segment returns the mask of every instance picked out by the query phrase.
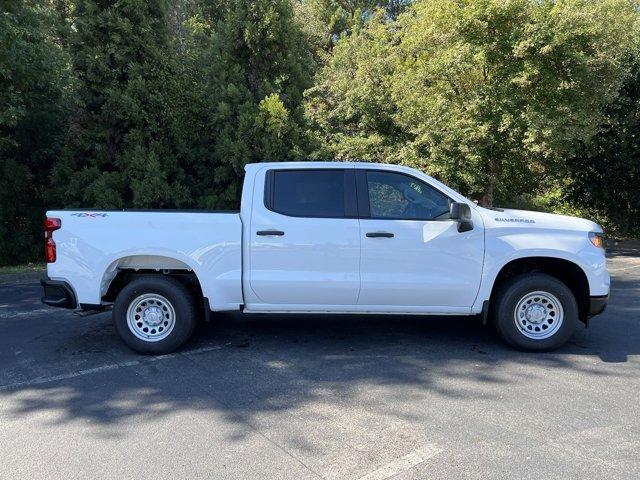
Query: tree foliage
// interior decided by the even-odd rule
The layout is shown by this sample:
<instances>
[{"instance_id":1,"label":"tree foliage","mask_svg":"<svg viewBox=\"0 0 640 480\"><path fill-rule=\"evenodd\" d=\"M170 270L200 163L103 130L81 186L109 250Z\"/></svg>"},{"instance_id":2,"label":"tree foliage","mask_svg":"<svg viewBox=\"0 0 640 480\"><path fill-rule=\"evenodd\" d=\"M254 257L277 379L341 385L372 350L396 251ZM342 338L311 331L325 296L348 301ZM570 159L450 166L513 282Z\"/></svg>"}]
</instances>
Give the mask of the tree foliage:
<instances>
[{"instance_id":1,"label":"tree foliage","mask_svg":"<svg viewBox=\"0 0 640 480\"><path fill-rule=\"evenodd\" d=\"M333 47L341 37L350 35L353 31L366 23L377 11L382 13L387 19L394 20L410 5L411 0L297 0L293 3L300 22L314 46L322 50L331 51Z\"/></svg>"},{"instance_id":2,"label":"tree foliage","mask_svg":"<svg viewBox=\"0 0 640 480\"><path fill-rule=\"evenodd\" d=\"M404 147L411 137L396 121L397 107L392 95L393 77L398 64L398 58L393 49L395 33L381 11L363 28L357 29L350 38L345 38L337 44L329 61L319 73L315 86L307 91L307 110L322 147L316 154L321 157L335 158L340 160L357 159L372 161L399 162L403 160Z\"/></svg>"},{"instance_id":3,"label":"tree foliage","mask_svg":"<svg viewBox=\"0 0 640 480\"><path fill-rule=\"evenodd\" d=\"M403 162L426 170L487 204L506 199L513 193L541 189L562 167L562 161L581 142L588 142L602 123L601 109L615 98L629 71L627 59L636 46L629 31L637 31L637 12L626 0L535 2L524 0L470 0L458 2L416 1L411 11L390 23L383 15L365 25L359 32L340 41L311 94L310 115L325 134L330 152L342 158L361 158L363 147L374 160Z\"/></svg>"},{"instance_id":4,"label":"tree foliage","mask_svg":"<svg viewBox=\"0 0 640 480\"><path fill-rule=\"evenodd\" d=\"M302 156L303 121L302 94L310 80L304 43L295 40L301 35L294 22L291 5L285 1L240 1L217 5L209 4L171 30L164 1L121 0L108 2L84 0L77 7L77 31L72 38L71 52L79 86L79 101L67 145L68 158L56 169L55 181L64 203L106 208L139 207L227 207L234 204L245 163L267 160L285 160ZM174 16L185 15L174 6Z\"/></svg>"},{"instance_id":5,"label":"tree foliage","mask_svg":"<svg viewBox=\"0 0 640 480\"><path fill-rule=\"evenodd\" d=\"M70 39L70 52L77 85L74 109L63 161L56 166L53 179L57 197L64 205L103 208L182 206L188 203L188 191L172 147L176 91L178 85L171 60L166 54L169 47L169 38L165 19L166 7L163 0L115 0L109 1L79 0L76 5L74 31Z\"/></svg>"},{"instance_id":6,"label":"tree foliage","mask_svg":"<svg viewBox=\"0 0 640 480\"><path fill-rule=\"evenodd\" d=\"M611 230L636 236L640 234L640 64L634 61L633 75L627 79L618 99L605 109L605 120L601 129L590 142L579 145L575 154L567 161L567 177L564 184L562 200L574 204L584 205L585 213L594 216Z\"/></svg>"},{"instance_id":7,"label":"tree foliage","mask_svg":"<svg viewBox=\"0 0 640 480\"><path fill-rule=\"evenodd\" d=\"M64 141L68 112L66 107L69 85L66 55L57 40L58 20L50 6L37 1L0 1L0 255L0 262L12 263L30 260L38 256L40 244L34 239L41 237L42 214L45 207L44 196L51 167L59 154Z\"/></svg>"},{"instance_id":8,"label":"tree foliage","mask_svg":"<svg viewBox=\"0 0 640 480\"><path fill-rule=\"evenodd\" d=\"M195 25L191 32L192 43L203 45L188 62L190 62L188 79L192 84L184 86L189 102L182 111L186 114L181 123L195 127L187 130L185 156L197 155L188 162L193 190L201 207L227 207L236 203L245 164L252 162L286 160L301 158L305 155L308 144L304 127L303 92L310 85L313 62L299 26L294 22L291 4L284 0L240 0L221 7L218 13L220 19L204 19L199 28Z\"/></svg>"}]
</instances>

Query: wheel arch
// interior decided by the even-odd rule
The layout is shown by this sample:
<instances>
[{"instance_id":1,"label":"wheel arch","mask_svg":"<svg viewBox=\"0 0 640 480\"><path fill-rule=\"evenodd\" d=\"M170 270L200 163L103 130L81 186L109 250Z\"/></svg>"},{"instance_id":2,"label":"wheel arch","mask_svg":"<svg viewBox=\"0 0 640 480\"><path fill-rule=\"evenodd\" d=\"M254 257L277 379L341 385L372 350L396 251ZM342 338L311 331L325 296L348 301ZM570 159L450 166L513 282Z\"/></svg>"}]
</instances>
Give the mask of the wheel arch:
<instances>
[{"instance_id":1,"label":"wheel arch","mask_svg":"<svg viewBox=\"0 0 640 480\"><path fill-rule=\"evenodd\" d=\"M178 280L188 288L195 297L200 300L204 298L203 288L196 272L191 266L181 259L170 256L160 255L135 254L122 256L111 262L103 273L101 280L101 301L106 302L113 302L121 290L134 279L144 275L168 275Z\"/></svg>"},{"instance_id":2,"label":"wheel arch","mask_svg":"<svg viewBox=\"0 0 640 480\"><path fill-rule=\"evenodd\" d=\"M589 282L586 272L576 263L563 258L544 256L532 256L513 259L501 267L494 280L489 298L489 305L493 304L497 291L509 279L518 275L535 272L544 273L553 277L564 283L572 292L577 302L580 321L586 322L589 313L590 297Z\"/></svg>"}]
</instances>

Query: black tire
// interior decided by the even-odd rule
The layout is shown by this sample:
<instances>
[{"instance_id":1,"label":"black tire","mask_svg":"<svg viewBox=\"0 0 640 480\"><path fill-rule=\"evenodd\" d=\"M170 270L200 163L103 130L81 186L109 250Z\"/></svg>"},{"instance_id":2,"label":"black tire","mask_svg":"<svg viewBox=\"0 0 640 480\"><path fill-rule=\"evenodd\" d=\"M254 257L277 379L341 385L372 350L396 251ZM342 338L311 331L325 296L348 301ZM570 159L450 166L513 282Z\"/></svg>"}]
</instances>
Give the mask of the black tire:
<instances>
[{"instance_id":1,"label":"black tire","mask_svg":"<svg viewBox=\"0 0 640 480\"><path fill-rule=\"evenodd\" d=\"M519 350L530 351L546 351L556 349L565 343L574 332L579 322L577 302L571 290L562 282L554 277L540 273L530 273L511 278L500 287L491 306L491 319L499 335L508 343ZM515 311L520 301L533 292L546 292L551 294L560 302L563 312L563 317L560 326L536 324L526 322L526 317L521 320L522 327L515 322ZM551 335L546 338L529 338L521 329L525 331L530 335ZM543 332L541 328L550 328L551 334ZM522 311L521 316L525 315L524 309L527 305L521 305ZM546 317L553 323L553 319L548 313ZM555 315L552 308L547 309ZM541 329L536 332L536 328Z\"/></svg>"},{"instance_id":2,"label":"black tire","mask_svg":"<svg viewBox=\"0 0 640 480\"><path fill-rule=\"evenodd\" d=\"M126 345L135 351L144 354L165 354L173 352L185 343L191 336L197 321L198 313L192 293L184 285L174 278L160 275L147 275L134 279L122 289L115 300L113 311L113 320L118 333ZM155 341L149 341L139 338L132 330L135 325L130 328L127 317L129 307L144 294L154 294L165 298L169 303L168 307L173 309L173 325L166 337Z\"/></svg>"}]
</instances>

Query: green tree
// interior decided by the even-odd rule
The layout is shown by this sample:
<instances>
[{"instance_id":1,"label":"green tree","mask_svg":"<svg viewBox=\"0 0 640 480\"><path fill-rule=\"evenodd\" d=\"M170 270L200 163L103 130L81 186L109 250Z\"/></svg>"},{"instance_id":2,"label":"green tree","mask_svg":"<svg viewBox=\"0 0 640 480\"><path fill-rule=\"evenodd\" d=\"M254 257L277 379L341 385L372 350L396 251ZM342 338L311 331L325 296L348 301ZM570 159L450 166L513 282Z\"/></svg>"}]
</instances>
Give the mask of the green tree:
<instances>
[{"instance_id":1,"label":"green tree","mask_svg":"<svg viewBox=\"0 0 640 480\"><path fill-rule=\"evenodd\" d=\"M302 158L308 148L303 105L303 91L310 86L314 66L307 43L293 17L293 11L289 0L235 0L220 7L217 19L210 21L204 16L191 22L188 44L193 46L185 67L189 73L190 84L183 98L185 103L184 116L180 123L192 127L186 135L191 141L183 157L198 205L208 208L236 206L245 165L252 162L288 160Z\"/></svg>"},{"instance_id":2,"label":"green tree","mask_svg":"<svg viewBox=\"0 0 640 480\"><path fill-rule=\"evenodd\" d=\"M627 59L636 47L634 37L637 13L632 3L626 0L586 1L479 0L447 1L423 0L417 2L395 22L368 22L359 34L342 39L336 47L337 53L319 75L319 87L310 95L311 117L320 127L329 123L333 127L322 131L330 150L344 157L360 155L357 131L363 123L370 131L369 138L380 136L379 144L393 144L400 140L396 147L383 150L397 152L387 159L374 154L375 159L398 161L424 169L488 204L507 199L514 194L545 189L563 167L563 161L580 141L587 141L596 133L601 122L598 112L614 99L629 70ZM340 72L345 61L355 78L364 77L374 101L369 101L361 90L362 81L347 82ZM381 128L366 120L376 118L388 119ZM367 62L367 51L379 42L388 46L375 49ZM353 52L347 55L340 54L339 49Z\"/></svg>"},{"instance_id":3,"label":"green tree","mask_svg":"<svg viewBox=\"0 0 640 480\"><path fill-rule=\"evenodd\" d=\"M77 0L75 9L74 32L69 43L77 87L72 125L67 140L65 157L56 167L54 176L55 198L63 204L98 208L145 207L166 207L188 205L190 201L183 172L175 156L175 106L178 84L172 60L165 1L161 0L115 0L111 1Z\"/></svg>"},{"instance_id":4,"label":"green tree","mask_svg":"<svg viewBox=\"0 0 640 480\"><path fill-rule=\"evenodd\" d=\"M44 195L52 165L60 152L66 130L68 112L65 106L69 84L68 60L59 43L57 18L49 3L37 1L0 1L0 264L20 263L41 256L42 223L45 209Z\"/></svg>"},{"instance_id":5,"label":"green tree","mask_svg":"<svg viewBox=\"0 0 640 480\"><path fill-rule=\"evenodd\" d=\"M579 204L617 234L639 236L640 231L640 65L636 61L634 65L634 74L626 81L619 98L605 109L605 120L599 132L589 143L580 145L575 156L571 157L567 162L568 176L564 184L564 199L574 204Z\"/></svg>"},{"instance_id":6,"label":"green tree","mask_svg":"<svg viewBox=\"0 0 640 480\"><path fill-rule=\"evenodd\" d=\"M373 16L376 11L383 12L385 17L392 20L397 18L404 9L410 4L410 0L294 0L294 6L299 23L305 31L317 49L327 51L331 51L341 36L350 34Z\"/></svg>"},{"instance_id":7,"label":"green tree","mask_svg":"<svg viewBox=\"0 0 640 480\"><path fill-rule=\"evenodd\" d=\"M320 158L333 158L341 160L358 159L369 161L402 162L405 158L405 146L412 138L397 125L397 107L392 96L393 76L398 64L397 51L394 47L394 23L389 21L384 12L380 11L363 27L356 28L351 36L337 43L330 59L316 78L316 84L306 92L307 102L307 112L321 147L313 156Z\"/></svg>"},{"instance_id":8,"label":"green tree","mask_svg":"<svg viewBox=\"0 0 640 480\"><path fill-rule=\"evenodd\" d=\"M416 147L428 153L428 158L452 181L463 184L466 190L481 197L484 204L492 204L496 195L501 200L508 199L512 192L540 191L550 181L549 174L562 169L564 160L579 141L586 141L596 133L601 120L597 112L614 99L629 70L626 60L633 46L629 38L637 17L631 3L625 0L594 2L575 0L540 2L517 0L506 2L484 0L470 2L463 7L452 2L445 8L428 1L416 5L417 17L407 20L406 35L400 47L406 56L414 54L417 47L429 45L414 62L404 64L397 75L398 99L402 125L414 130ZM416 89L427 83L426 87L419 96ZM471 179L468 175L469 167L476 173Z\"/></svg>"}]
</instances>

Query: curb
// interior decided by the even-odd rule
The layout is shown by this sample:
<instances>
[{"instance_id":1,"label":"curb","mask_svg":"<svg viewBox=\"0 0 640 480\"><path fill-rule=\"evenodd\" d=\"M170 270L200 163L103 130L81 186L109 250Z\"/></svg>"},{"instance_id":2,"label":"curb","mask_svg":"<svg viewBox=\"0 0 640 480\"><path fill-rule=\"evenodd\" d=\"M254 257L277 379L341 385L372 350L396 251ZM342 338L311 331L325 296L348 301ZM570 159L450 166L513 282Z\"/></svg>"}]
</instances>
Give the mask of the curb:
<instances>
[{"instance_id":1,"label":"curb","mask_svg":"<svg viewBox=\"0 0 640 480\"><path fill-rule=\"evenodd\" d=\"M627 257L640 257L640 250L634 249L622 249L610 248L612 249L606 248L606 257L608 258L620 256Z\"/></svg>"},{"instance_id":2,"label":"curb","mask_svg":"<svg viewBox=\"0 0 640 480\"><path fill-rule=\"evenodd\" d=\"M40 279L44 277L47 271L43 270L42 271L38 271L22 273L18 273L0 274L0 286L4 286L26 284L30 284L39 283Z\"/></svg>"},{"instance_id":3,"label":"curb","mask_svg":"<svg viewBox=\"0 0 640 480\"><path fill-rule=\"evenodd\" d=\"M619 240L613 239L605 238L605 247L606 251L619 254L627 254L633 256L640 255L640 240L634 239Z\"/></svg>"}]
</instances>

